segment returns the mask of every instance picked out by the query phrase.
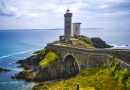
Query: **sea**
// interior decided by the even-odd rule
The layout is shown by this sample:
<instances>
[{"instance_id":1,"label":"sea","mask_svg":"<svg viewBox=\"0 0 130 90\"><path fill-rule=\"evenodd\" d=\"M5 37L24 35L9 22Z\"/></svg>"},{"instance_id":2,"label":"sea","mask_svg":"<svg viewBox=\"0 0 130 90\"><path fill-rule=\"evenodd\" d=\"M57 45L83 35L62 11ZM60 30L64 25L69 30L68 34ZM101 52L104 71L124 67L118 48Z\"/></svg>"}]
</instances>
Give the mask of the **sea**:
<instances>
[{"instance_id":1,"label":"sea","mask_svg":"<svg viewBox=\"0 0 130 90\"><path fill-rule=\"evenodd\" d=\"M11 64L13 63L19 61L17 60L21 60L25 59L30 56L34 54L33 53L44 48L47 44L57 40L59 40L59 36L64 34L64 30L62 29L20 29L14 30L10 29L12 30L0 30L0 67L3 68L9 69L12 71L8 72L0 72L0 90L29 90L37 83L31 82L27 82L23 80L11 79L11 76L20 72L21 71L23 71L23 68L19 68L16 66L20 66L17 64ZM93 28L82 28L80 34L83 35L84 35L90 38L93 37L99 37L107 43L115 47L112 48L121 49L130 49L130 29L125 29L121 28L117 29L111 29Z\"/></svg>"}]
</instances>

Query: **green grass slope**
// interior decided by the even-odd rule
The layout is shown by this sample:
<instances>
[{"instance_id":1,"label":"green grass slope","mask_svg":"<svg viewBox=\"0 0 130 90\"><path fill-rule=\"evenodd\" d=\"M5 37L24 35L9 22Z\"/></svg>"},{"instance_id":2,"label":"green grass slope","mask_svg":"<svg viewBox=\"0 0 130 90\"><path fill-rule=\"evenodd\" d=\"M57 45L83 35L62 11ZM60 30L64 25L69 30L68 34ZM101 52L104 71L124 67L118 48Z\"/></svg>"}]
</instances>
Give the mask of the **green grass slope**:
<instances>
[{"instance_id":1,"label":"green grass slope","mask_svg":"<svg viewBox=\"0 0 130 90\"><path fill-rule=\"evenodd\" d=\"M103 64L103 67L97 68L99 67L95 68L90 68L82 70L78 73L75 77L67 79L63 79L58 81L52 81L48 83L46 82L41 83L41 84L34 87L33 90L76 90L76 86L78 82L79 84L80 90L130 90L130 74L128 69L126 68L122 70L120 70L120 64L119 62L115 62L111 61L110 64L110 69L106 68L106 65Z\"/></svg>"},{"instance_id":2,"label":"green grass slope","mask_svg":"<svg viewBox=\"0 0 130 90\"><path fill-rule=\"evenodd\" d=\"M41 65L39 66L45 66L50 62L59 58L60 58L60 55L55 52L56 51L50 50L45 48L45 49L40 52L39 51L39 55L41 59L41 60L39 64Z\"/></svg>"}]
</instances>

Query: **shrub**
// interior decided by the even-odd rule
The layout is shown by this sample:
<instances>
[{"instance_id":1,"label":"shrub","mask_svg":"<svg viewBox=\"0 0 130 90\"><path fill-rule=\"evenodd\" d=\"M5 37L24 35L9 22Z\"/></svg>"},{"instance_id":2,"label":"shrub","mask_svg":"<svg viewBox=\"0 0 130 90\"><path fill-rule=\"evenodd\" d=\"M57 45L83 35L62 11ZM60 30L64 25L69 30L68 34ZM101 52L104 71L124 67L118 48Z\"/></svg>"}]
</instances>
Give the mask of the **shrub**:
<instances>
[{"instance_id":1,"label":"shrub","mask_svg":"<svg viewBox=\"0 0 130 90\"><path fill-rule=\"evenodd\" d=\"M103 69L107 68L106 62L105 64L103 61L102 66L102 68L105 68Z\"/></svg>"},{"instance_id":2,"label":"shrub","mask_svg":"<svg viewBox=\"0 0 130 90\"><path fill-rule=\"evenodd\" d=\"M117 61L116 63L112 62L110 66L111 66L110 73L111 75L115 75L115 72L119 69L120 65L120 62Z\"/></svg>"}]
</instances>

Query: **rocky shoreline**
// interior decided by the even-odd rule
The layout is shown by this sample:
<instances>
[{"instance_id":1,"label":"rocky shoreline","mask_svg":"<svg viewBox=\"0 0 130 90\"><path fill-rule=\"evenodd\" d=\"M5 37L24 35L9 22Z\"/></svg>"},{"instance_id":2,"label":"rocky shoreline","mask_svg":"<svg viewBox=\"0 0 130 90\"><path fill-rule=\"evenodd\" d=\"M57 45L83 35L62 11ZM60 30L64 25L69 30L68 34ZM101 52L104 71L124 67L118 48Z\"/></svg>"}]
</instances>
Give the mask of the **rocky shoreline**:
<instances>
[{"instance_id":1,"label":"rocky shoreline","mask_svg":"<svg viewBox=\"0 0 130 90\"><path fill-rule=\"evenodd\" d=\"M36 55L32 56L31 57L24 60L20 60L17 62L16 63L21 65L17 67L25 68L23 69L25 70L21 72L17 74L16 74L10 78L15 79L22 79L28 82L32 81L36 82L40 82L55 80L57 81L59 79L72 77L76 75L77 73L77 72L72 74L68 74L63 71L62 69L62 65L61 58L58 59L53 61L54 62L50 62L47 66L41 66L37 63L36 63L38 59L39 58L35 59L37 58L34 59L34 57L37 57L37 53ZM56 71L55 73L53 72ZM58 69L59 67L59 71Z\"/></svg>"},{"instance_id":2,"label":"rocky shoreline","mask_svg":"<svg viewBox=\"0 0 130 90\"><path fill-rule=\"evenodd\" d=\"M15 79L22 79L28 82L30 81L34 81L32 80L33 76L32 71L33 73L33 67L28 65L28 59L30 58L28 58L24 60L18 60L20 61L16 62L16 64L20 64L21 65L16 67L20 68L24 68L24 71L19 72L21 73L16 74L10 78Z\"/></svg>"}]
</instances>

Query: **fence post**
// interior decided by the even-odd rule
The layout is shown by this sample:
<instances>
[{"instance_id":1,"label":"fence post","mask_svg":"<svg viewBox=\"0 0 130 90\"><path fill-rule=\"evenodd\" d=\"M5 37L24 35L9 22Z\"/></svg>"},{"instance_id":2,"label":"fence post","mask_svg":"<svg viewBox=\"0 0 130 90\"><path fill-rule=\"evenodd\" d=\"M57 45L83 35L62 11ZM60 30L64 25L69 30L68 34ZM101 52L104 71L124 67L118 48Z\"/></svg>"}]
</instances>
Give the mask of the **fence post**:
<instances>
[{"instance_id":1,"label":"fence post","mask_svg":"<svg viewBox=\"0 0 130 90\"><path fill-rule=\"evenodd\" d=\"M77 83L77 89L75 90L79 90L79 83Z\"/></svg>"}]
</instances>

